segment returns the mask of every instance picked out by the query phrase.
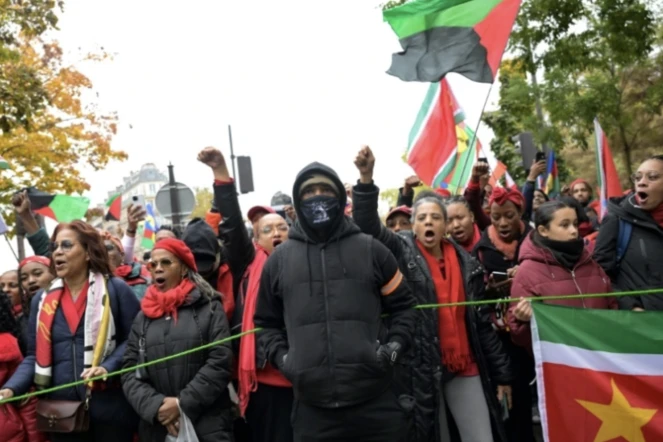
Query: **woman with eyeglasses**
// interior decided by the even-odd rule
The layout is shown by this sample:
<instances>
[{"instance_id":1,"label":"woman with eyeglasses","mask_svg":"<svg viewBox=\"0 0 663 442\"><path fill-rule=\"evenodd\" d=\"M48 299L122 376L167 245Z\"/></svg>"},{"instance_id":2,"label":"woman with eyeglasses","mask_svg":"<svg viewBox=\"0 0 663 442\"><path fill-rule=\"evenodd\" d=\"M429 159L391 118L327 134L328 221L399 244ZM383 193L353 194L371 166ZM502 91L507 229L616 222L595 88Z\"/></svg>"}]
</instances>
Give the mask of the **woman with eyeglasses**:
<instances>
[{"instance_id":1,"label":"woman with eyeglasses","mask_svg":"<svg viewBox=\"0 0 663 442\"><path fill-rule=\"evenodd\" d=\"M124 280L131 289L139 301L142 299L148 287L151 283L151 277L147 268L140 263L135 261L130 264L124 264L125 257L124 248L121 240L107 231L102 231L101 235L104 241L105 246L109 256L111 267L115 276Z\"/></svg>"},{"instance_id":2,"label":"woman with eyeglasses","mask_svg":"<svg viewBox=\"0 0 663 442\"><path fill-rule=\"evenodd\" d=\"M267 213L257 220L252 229L256 236L253 242L243 224L235 183L230 177L223 154L217 149L208 146L199 153L198 160L211 168L214 178L215 204L224 220L219 229L225 244L225 254L234 279L235 308L231 322L233 333L254 329L253 317L255 313L262 270L268 258L277 246L288 240L289 227L286 220L279 214ZM246 419L239 422L237 435L243 430L250 434L249 441L254 442L291 442L293 437L290 415L294 398L291 383L266 360L264 351L258 348L255 335L249 334L236 341L233 348L238 357L237 379L239 399L239 414Z\"/></svg>"},{"instance_id":3,"label":"woman with eyeglasses","mask_svg":"<svg viewBox=\"0 0 663 442\"><path fill-rule=\"evenodd\" d=\"M608 205L608 212L602 221L594 252L595 259L603 268L611 279L613 291L629 291L655 289L663 287L663 218L663 155L656 155L642 162L631 178L634 185L634 192L622 197L612 198ZM620 309L637 310L663 310L663 289L658 293L640 296L623 296L618 298Z\"/></svg>"},{"instance_id":4,"label":"woman with eyeglasses","mask_svg":"<svg viewBox=\"0 0 663 442\"><path fill-rule=\"evenodd\" d=\"M230 337L228 322L218 293L197 273L195 259L191 251L182 240L166 237L155 244L148 267L152 273L154 284L149 286L141 303L141 311L135 319L124 358L125 368L180 353ZM144 442L163 442L168 435L177 436L179 432L180 410L193 424L199 442L232 441L232 425L231 404L228 390L232 369L232 353L229 342L184 355L172 360L128 372L121 377L126 397L141 418L139 426L139 441Z\"/></svg>"},{"instance_id":5,"label":"woman with eyeglasses","mask_svg":"<svg viewBox=\"0 0 663 442\"><path fill-rule=\"evenodd\" d=\"M33 386L44 389L105 375L120 369L131 325L139 309L138 301L125 283L112 275L107 251L99 234L93 227L81 221L59 224L54 231L50 247L52 255L51 270L57 276L47 289L34 296L31 305L27 355L15 373L0 391L1 396L8 398L26 393ZM125 399L121 390L111 377L108 382L95 381L92 385L88 384L65 388L40 397L40 401L68 401L87 405L90 423L88 431L75 433L48 433L50 442L132 441L137 417ZM65 415L71 413L52 403L49 408Z\"/></svg>"}]
</instances>

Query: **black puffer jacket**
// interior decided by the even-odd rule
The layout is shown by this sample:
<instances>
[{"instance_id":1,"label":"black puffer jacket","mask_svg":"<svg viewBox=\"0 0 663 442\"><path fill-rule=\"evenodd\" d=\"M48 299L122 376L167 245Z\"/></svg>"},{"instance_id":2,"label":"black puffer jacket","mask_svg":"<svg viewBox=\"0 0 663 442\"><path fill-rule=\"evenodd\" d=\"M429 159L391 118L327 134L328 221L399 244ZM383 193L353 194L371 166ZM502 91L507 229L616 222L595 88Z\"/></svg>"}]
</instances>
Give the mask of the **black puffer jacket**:
<instances>
[{"instance_id":1,"label":"black puffer jacket","mask_svg":"<svg viewBox=\"0 0 663 442\"><path fill-rule=\"evenodd\" d=\"M229 344L222 344L165 362L147 367L147 379L137 379L135 370L122 376L123 390L129 402L140 416L139 437L141 441L163 442L167 434L165 427L159 424L157 417L158 411L165 397L178 397L183 411L192 421L198 438L201 442L232 441L232 419L230 409L231 404L227 387L231 379L232 363L232 353ZM229 337L229 328L222 304L218 299L207 299L196 288L178 311L177 320L167 317L148 319L141 311L134 321L123 362L124 367L130 367L139 363L139 339L145 337L146 361L151 361Z\"/></svg>"},{"instance_id":2,"label":"black puffer jacket","mask_svg":"<svg viewBox=\"0 0 663 442\"><path fill-rule=\"evenodd\" d=\"M602 222L594 251L594 258L603 268L611 279L614 291L630 291L663 288L663 228L657 224L650 214L636 207L634 195L624 197L614 198L609 203L608 214ZM663 289L660 293L641 296L623 296L618 298L620 308L630 310L637 306L648 310L663 310ZM620 219L632 224L632 231L626 252L621 262L617 263L617 245Z\"/></svg>"},{"instance_id":3,"label":"black puffer jacket","mask_svg":"<svg viewBox=\"0 0 663 442\"><path fill-rule=\"evenodd\" d=\"M415 433L407 440L411 442L434 442L439 440L437 418L439 412L438 407L443 381L451 379L454 375L446 371L442 365L442 358L439 340L437 311L433 309L418 310L418 318L413 349L402 362L399 393L412 395L416 400L414 415ZM356 222L364 232L371 234L388 247L397 258L416 298L417 304L434 304L438 302L433 281L425 259L417 246L412 232L393 233L381 224L377 211L379 189L373 185L358 184L353 190L353 215ZM496 397L497 385L508 385L512 383L513 376L508 357L485 312L474 308L466 308L466 323L468 338L479 369L486 399L488 403L496 441L506 441L506 435L502 426L501 409ZM468 301L483 299L484 287L482 266L456 244L452 242L457 252L465 285L466 297Z\"/></svg>"},{"instance_id":4,"label":"black puffer jacket","mask_svg":"<svg viewBox=\"0 0 663 442\"><path fill-rule=\"evenodd\" d=\"M399 342L405 352L411 343L416 313L413 309L414 299L408 286L404 283L395 258L384 245L367 235L361 233L356 225L340 211L329 236L325 241L319 241L308 226L302 224L303 219L296 196L295 207L299 218L289 233L289 240L278 246L268 260L263 270L254 325L264 328L257 339L265 348L268 360L292 382L295 396L299 400L318 407L329 408L347 407L376 398L389 389L392 382L392 372L388 364L381 364L377 359L378 338L382 323L381 314L386 313L392 317L387 340ZM325 166L314 163L297 176L293 195L300 195L299 186L312 173L325 174L342 190L343 185L336 174ZM345 192L340 192L340 208L345 206ZM283 355L289 356L283 365Z\"/></svg>"}]
</instances>

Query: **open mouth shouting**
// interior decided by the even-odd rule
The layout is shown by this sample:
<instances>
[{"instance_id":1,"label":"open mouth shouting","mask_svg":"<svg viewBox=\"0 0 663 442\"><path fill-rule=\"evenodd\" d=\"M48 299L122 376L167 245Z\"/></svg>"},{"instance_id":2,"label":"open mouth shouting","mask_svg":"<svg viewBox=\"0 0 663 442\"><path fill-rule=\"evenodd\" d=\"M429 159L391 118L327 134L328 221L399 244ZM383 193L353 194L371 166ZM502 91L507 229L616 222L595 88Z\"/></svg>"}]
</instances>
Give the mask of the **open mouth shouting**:
<instances>
[{"instance_id":1,"label":"open mouth shouting","mask_svg":"<svg viewBox=\"0 0 663 442\"><path fill-rule=\"evenodd\" d=\"M154 280L154 284L159 290L163 290L165 287L167 280L167 278L163 276L159 275L161 276L156 276Z\"/></svg>"},{"instance_id":2,"label":"open mouth shouting","mask_svg":"<svg viewBox=\"0 0 663 442\"><path fill-rule=\"evenodd\" d=\"M278 245L279 245L283 243L283 242L280 238L276 238L272 240L272 244L275 249Z\"/></svg>"},{"instance_id":3,"label":"open mouth shouting","mask_svg":"<svg viewBox=\"0 0 663 442\"><path fill-rule=\"evenodd\" d=\"M435 232L431 229L429 228L424 231L423 239L423 243L427 246L432 246L435 244L436 238Z\"/></svg>"},{"instance_id":4,"label":"open mouth shouting","mask_svg":"<svg viewBox=\"0 0 663 442\"><path fill-rule=\"evenodd\" d=\"M62 258L58 258L54 260L54 265L56 272L60 272L64 270L66 267L67 263L66 259Z\"/></svg>"}]
</instances>

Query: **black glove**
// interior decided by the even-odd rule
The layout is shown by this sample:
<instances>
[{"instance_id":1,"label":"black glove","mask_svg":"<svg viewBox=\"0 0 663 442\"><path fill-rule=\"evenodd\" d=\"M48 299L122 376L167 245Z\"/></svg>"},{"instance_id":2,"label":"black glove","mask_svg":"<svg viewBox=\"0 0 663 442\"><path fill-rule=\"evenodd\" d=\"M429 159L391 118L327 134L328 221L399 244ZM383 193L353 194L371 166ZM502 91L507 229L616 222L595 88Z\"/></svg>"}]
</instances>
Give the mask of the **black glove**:
<instances>
[{"instance_id":1,"label":"black glove","mask_svg":"<svg viewBox=\"0 0 663 442\"><path fill-rule=\"evenodd\" d=\"M285 366L288 355L287 353L283 355L282 359L278 368L282 371Z\"/></svg>"},{"instance_id":2,"label":"black glove","mask_svg":"<svg viewBox=\"0 0 663 442\"><path fill-rule=\"evenodd\" d=\"M399 353L401 349L401 344L397 342L388 342L387 344L379 346L377 350L377 358L379 363L384 366L388 364L393 366L397 361L399 357Z\"/></svg>"}]
</instances>

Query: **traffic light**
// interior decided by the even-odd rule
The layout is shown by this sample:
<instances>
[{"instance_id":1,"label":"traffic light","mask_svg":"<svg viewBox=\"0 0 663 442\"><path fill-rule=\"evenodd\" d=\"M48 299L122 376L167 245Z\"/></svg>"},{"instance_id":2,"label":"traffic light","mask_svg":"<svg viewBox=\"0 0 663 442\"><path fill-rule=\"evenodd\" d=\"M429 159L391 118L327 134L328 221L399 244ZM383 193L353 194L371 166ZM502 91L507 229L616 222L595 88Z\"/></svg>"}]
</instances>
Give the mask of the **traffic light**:
<instances>
[{"instance_id":1,"label":"traffic light","mask_svg":"<svg viewBox=\"0 0 663 442\"><path fill-rule=\"evenodd\" d=\"M536 156L537 150L536 145L535 147L533 136L531 132L524 132L512 138L516 148L515 150L517 154L521 155L522 161L520 164L525 170L529 170Z\"/></svg>"},{"instance_id":2,"label":"traffic light","mask_svg":"<svg viewBox=\"0 0 663 442\"><path fill-rule=\"evenodd\" d=\"M251 158L248 156L238 156L237 159L238 174L240 190L240 194L245 194L254 191L254 186L252 172Z\"/></svg>"}]
</instances>

